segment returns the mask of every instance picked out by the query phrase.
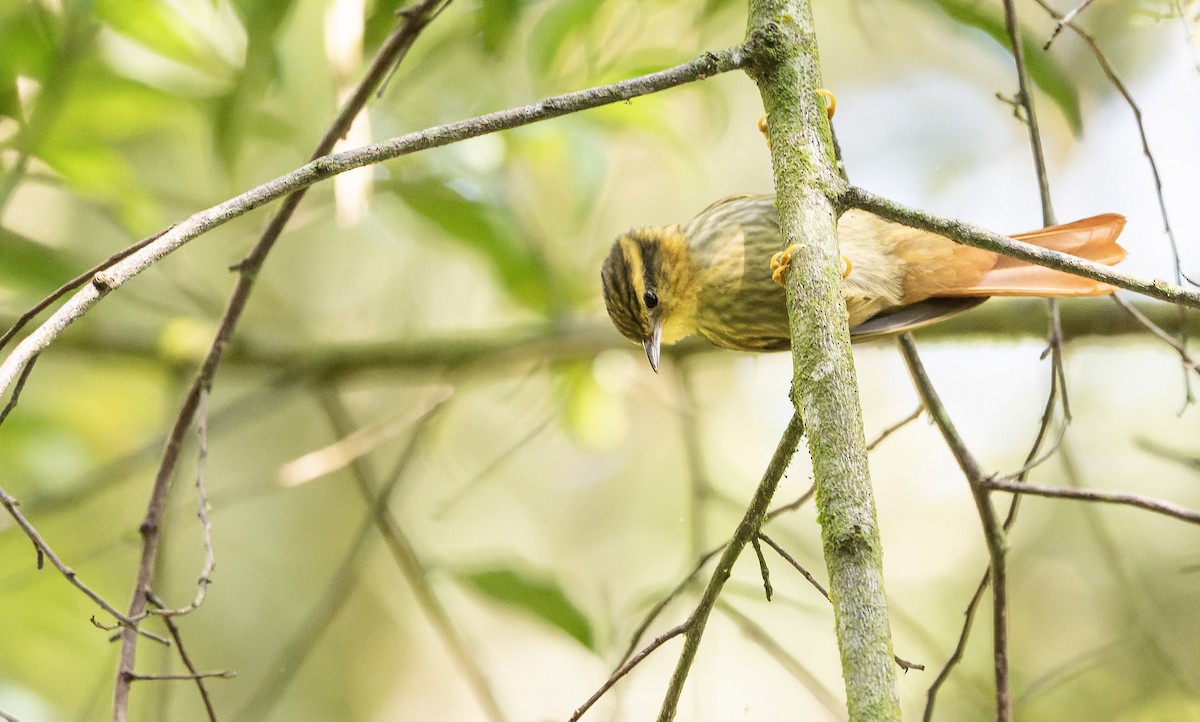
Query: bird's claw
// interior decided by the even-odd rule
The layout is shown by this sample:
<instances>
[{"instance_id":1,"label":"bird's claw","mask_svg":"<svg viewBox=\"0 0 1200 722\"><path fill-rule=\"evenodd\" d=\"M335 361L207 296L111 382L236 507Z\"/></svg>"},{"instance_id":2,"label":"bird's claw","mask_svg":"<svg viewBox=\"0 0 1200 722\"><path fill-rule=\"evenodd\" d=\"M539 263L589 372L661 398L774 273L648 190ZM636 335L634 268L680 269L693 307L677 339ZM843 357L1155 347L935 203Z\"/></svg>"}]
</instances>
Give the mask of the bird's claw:
<instances>
[{"instance_id":1,"label":"bird's claw","mask_svg":"<svg viewBox=\"0 0 1200 722\"><path fill-rule=\"evenodd\" d=\"M837 102L836 96L830 91L822 88L815 91L825 100L827 113L828 118L831 120L836 112ZM768 146L770 146L770 136L768 124L768 115L764 114L758 119L757 124L758 129L763 135Z\"/></svg>"},{"instance_id":2,"label":"bird's claw","mask_svg":"<svg viewBox=\"0 0 1200 722\"><path fill-rule=\"evenodd\" d=\"M772 257L770 263L773 281L784 286L784 279L787 267L790 262L792 255L800 248L800 244L793 244L782 251L775 253ZM845 256L841 256L842 264L842 275L843 279L848 278L852 271L853 265L849 258Z\"/></svg>"},{"instance_id":3,"label":"bird's claw","mask_svg":"<svg viewBox=\"0 0 1200 722\"><path fill-rule=\"evenodd\" d=\"M772 273L772 279L780 285L784 285L784 275L793 253L800 248L799 244L793 244L787 248L773 255L770 262L770 266Z\"/></svg>"}]
</instances>

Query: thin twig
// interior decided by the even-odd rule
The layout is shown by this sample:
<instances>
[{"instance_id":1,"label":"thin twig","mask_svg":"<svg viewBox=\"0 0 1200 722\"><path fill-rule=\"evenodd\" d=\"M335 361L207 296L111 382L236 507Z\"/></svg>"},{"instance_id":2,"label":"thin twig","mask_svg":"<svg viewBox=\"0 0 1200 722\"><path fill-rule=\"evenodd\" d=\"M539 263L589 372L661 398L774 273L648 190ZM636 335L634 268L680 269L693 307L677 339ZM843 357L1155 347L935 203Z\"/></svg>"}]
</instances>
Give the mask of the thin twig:
<instances>
[{"instance_id":1,"label":"thin twig","mask_svg":"<svg viewBox=\"0 0 1200 722\"><path fill-rule=\"evenodd\" d=\"M625 651L621 656L617 669L624 665L634 653L640 640L652 623L670 603L679 597L682 593L693 581L707 563L726 548L725 544L721 545L702 555L689 573L670 591L652 607L635 630Z\"/></svg>"},{"instance_id":2,"label":"thin twig","mask_svg":"<svg viewBox=\"0 0 1200 722\"><path fill-rule=\"evenodd\" d=\"M756 538L765 542L778 554L803 576L827 601L830 601L829 593L813 576L809 571L805 568L790 554L785 550L776 542L765 534L760 532Z\"/></svg>"},{"instance_id":3,"label":"thin twig","mask_svg":"<svg viewBox=\"0 0 1200 722\"><path fill-rule=\"evenodd\" d=\"M966 477L980 518L989 555L992 584L993 626L993 669L995 684L996 718L999 722L1006 722L1012 718L1008 657L1006 546L1005 534L989 498L985 474L958 434L924 368L910 334L903 334L899 340L899 345L918 394Z\"/></svg>"},{"instance_id":4,"label":"thin twig","mask_svg":"<svg viewBox=\"0 0 1200 722\"><path fill-rule=\"evenodd\" d=\"M889 437L909 424L919 418L924 410L923 406L918 405L911 414L889 426L882 430L876 437L876 438L867 444L866 449L868 452L873 450Z\"/></svg>"},{"instance_id":5,"label":"thin twig","mask_svg":"<svg viewBox=\"0 0 1200 722\"><path fill-rule=\"evenodd\" d=\"M620 658L618 669L633 655L642 636L657 617L670 603L679 597L711 559L727 548L724 544L710 550L701 556L688 574L671 590L652 607L633 634L627 648ZM815 487L810 487L801 496L789 503L774 509L766 515L763 525L781 514L795 510L813 498Z\"/></svg>"},{"instance_id":6,"label":"thin twig","mask_svg":"<svg viewBox=\"0 0 1200 722\"><path fill-rule=\"evenodd\" d=\"M202 540L204 553L204 562L197 584L197 590L194 600L185 607L174 609L152 608L146 610L151 614L167 617L186 615L198 608L203 603L215 566L215 553L213 548L211 523L208 514L208 499L204 476L207 457L207 406L209 394L206 390L202 390L198 404L197 423L198 456L196 477L197 499L197 516L201 523Z\"/></svg>"},{"instance_id":7,"label":"thin twig","mask_svg":"<svg viewBox=\"0 0 1200 722\"><path fill-rule=\"evenodd\" d=\"M1158 279L1148 280L1105 265L1002 236L981 227L961 221L943 218L908 208L858 187L850 187L841 200L844 205L869 211L893 222L945 236L965 245L981 248L1042 266L1103 282L1161 300L1200 309L1200 290L1190 289Z\"/></svg>"},{"instance_id":8,"label":"thin twig","mask_svg":"<svg viewBox=\"0 0 1200 722\"><path fill-rule=\"evenodd\" d=\"M659 713L660 722L673 719L689 671L697 653L704 629L718 596L732 571L733 566L745 545L758 533L765 519L767 508L778 484L797 449L803 435L804 425L798 414L793 416L785 430L737 529L726 547L696 606L686 623L687 635Z\"/></svg>"},{"instance_id":9,"label":"thin twig","mask_svg":"<svg viewBox=\"0 0 1200 722\"><path fill-rule=\"evenodd\" d=\"M984 572L964 612L963 624L955 648L928 689L926 705L922 718L926 722L932 720L938 693L954 669L962 660L978 608L991 580L990 566ZM1065 380L1057 374L1052 374L1050 390L1045 403L1037 434L1026 457L1024 467L1017 478L1023 482L1029 470L1036 466L1032 462L1039 454L1050 428L1058 402L1060 387L1063 394L1064 414L1070 414L1065 395ZM1020 507L1020 495L1014 495L1002 526L1003 532L1008 533L1015 524ZM1051 448L1058 448L1064 437L1060 433ZM1052 340L1057 334L1061 338L1061 330L1052 326L1051 333ZM1053 342L1047 349L1054 350Z\"/></svg>"},{"instance_id":10,"label":"thin twig","mask_svg":"<svg viewBox=\"0 0 1200 722\"><path fill-rule=\"evenodd\" d=\"M770 577L769 567L761 548L760 539L760 535L756 535L749 540L757 559L765 594L766 601L771 602L774 592Z\"/></svg>"},{"instance_id":11,"label":"thin twig","mask_svg":"<svg viewBox=\"0 0 1200 722\"><path fill-rule=\"evenodd\" d=\"M1119 296L1114 294L1111 298L1120 307L1152 334L1170 346L1179 354L1181 361L1187 369L1200 374L1200 362L1191 356L1183 342L1175 338Z\"/></svg>"},{"instance_id":12,"label":"thin twig","mask_svg":"<svg viewBox=\"0 0 1200 722\"><path fill-rule=\"evenodd\" d=\"M797 560L780 545L764 534L760 533L757 538L764 541L792 566L804 576L824 597L827 601L831 602L828 592ZM896 663L905 670L924 670L926 666L916 663L909 662L893 654Z\"/></svg>"},{"instance_id":13,"label":"thin twig","mask_svg":"<svg viewBox=\"0 0 1200 722\"><path fill-rule=\"evenodd\" d=\"M210 722L217 722L215 708L209 695L203 679L187 652L178 626L172 618L167 615L163 620L174 643L182 662L187 670L194 676L196 684ZM163 607L160 599L155 595L151 594L148 601L157 607Z\"/></svg>"},{"instance_id":14,"label":"thin twig","mask_svg":"<svg viewBox=\"0 0 1200 722\"><path fill-rule=\"evenodd\" d=\"M994 490L1056 498L1076 499L1095 502L1128 505L1169 516L1191 523L1200 524L1200 512L1173 503L1135 494L1072 488L1037 485L997 478L984 481L986 488Z\"/></svg>"},{"instance_id":15,"label":"thin twig","mask_svg":"<svg viewBox=\"0 0 1200 722\"><path fill-rule=\"evenodd\" d=\"M20 502L0 487L0 503L9 513L33 544L37 554L37 564L40 569L44 559L49 559L52 565L74 586L114 618L122 628L140 632L145 637L164 644L169 644L168 640L156 634L140 630L134 620L120 612L97 593L81 581L77 573L63 562L40 534L19 509ZM97 622L97 626L108 629Z\"/></svg>"},{"instance_id":16,"label":"thin twig","mask_svg":"<svg viewBox=\"0 0 1200 722\"><path fill-rule=\"evenodd\" d=\"M1122 97L1133 115L1143 153L1147 160L1153 180L1162 223L1173 258L1175 283L1181 285L1187 277L1184 273L1177 240L1168 214L1161 176L1153 153L1151 149L1141 110L1127 87L1118 75L1092 36L1071 21L1071 17L1061 16L1044 0L1035 0L1047 13L1058 20L1057 32L1066 25L1085 43L1105 76ZM1180 343L1185 347L1188 339L1185 309L1179 308L1177 312L1180 320ZM1194 399L1190 377L1185 375L1186 404L1192 403Z\"/></svg>"},{"instance_id":17,"label":"thin twig","mask_svg":"<svg viewBox=\"0 0 1200 722\"><path fill-rule=\"evenodd\" d=\"M63 284L39 302L19 316L10 327L0 337L0 349L4 348L27 323L52 304L67 293L80 287L97 274L145 247L171 230L175 226L170 226L116 253Z\"/></svg>"},{"instance_id":18,"label":"thin twig","mask_svg":"<svg viewBox=\"0 0 1200 722\"><path fill-rule=\"evenodd\" d=\"M1083 0L1078 5L1066 14L1061 16L1057 16L1057 21L1054 29L1050 37L1043 47L1043 50L1048 50L1053 42L1061 33L1064 27L1073 23L1074 18L1084 10L1094 0Z\"/></svg>"},{"instance_id":19,"label":"thin twig","mask_svg":"<svg viewBox=\"0 0 1200 722\"><path fill-rule=\"evenodd\" d=\"M794 511L809 501L814 497L816 488L814 484L793 501L771 510L766 517L766 522L772 521L777 517L788 512Z\"/></svg>"},{"instance_id":20,"label":"thin twig","mask_svg":"<svg viewBox=\"0 0 1200 722\"><path fill-rule=\"evenodd\" d=\"M991 579L991 571L990 566L984 573L964 611L964 622L954 649L927 691L925 709L922 717L924 722L932 722L937 695L941 688L949 678L953 670L963 659L973 626L974 619Z\"/></svg>"},{"instance_id":21,"label":"thin twig","mask_svg":"<svg viewBox=\"0 0 1200 722\"><path fill-rule=\"evenodd\" d=\"M146 247L92 277L92 283L86 285L18 345L0 367L0 392L8 388L21 365L31 356L50 345L66 327L83 316L94 303L192 239L254 209L343 172L460 141L630 99L740 68L744 61L740 46L722 51L707 53L689 62L645 76L543 99L536 103L437 126L367 146L320 157L295 170L182 221ZM260 262L269 249L257 247L237 269L248 271ZM239 285L230 300L230 308L240 310L250 292ZM298 201L289 201L275 218L283 218ZM220 335L217 345L229 342L227 337ZM239 282L251 274L243 273Z\"/></svg>"},{"instance_id":22,"label":"thin twig","mask_svg":"<svg viewBox=\"0 0 1200 722\"><path fill-rule=\"evenodd\" d=\"M677 626L665 632L657 637L635 655L631 657L615 671L610 676L593 695L586 700L569 718L569 722L576 722L610 689L642 661L666 642L673 638L686 633L690 634L690 625L686 623Z\"/></svg>"},{"instance_id":23,"label":"thin twig","mask_svg":"<svg viewBox=\"0 0 1200 722\"><path fill-rule=\"evenodd\" d=\"M18 377L9 400L0 412L0 426L4 422L17 405L22 391L30 375L39 355L34 355L29 360Z\"/></svg>"},{"instance_id":24,"label":"thin twig","mask_svg":"<svg viewBox=\"0 0 1200 722\"><path fill-rule=\"evenodd\" d=\"M1033 157L1041 202L1043 221L1043 225L1047 227L1057 225L1050 194L1050 184L1044 154L1036 108L1024 54L1024 48L1014 0L1003 0L1006 29L1009 35L1019 89L1015 100L1024 110L1024 117L1029 135L1030 147Z\"/></svg>"},{"instance_id":25,"label":"thin twig","mask_svg":"<svg viewBox=\"0 0 1200 722\"><path fill-rule=\"evenodd\" d=\"M235 672L229 671L215 671L213 672L192 673L184 674L144 674L136 673L129 675L130 681L146 681L167 680L188 681L215 678L231 679L237 676Z\"/></svg>"},{"instance_id":26,"label":"thin twig","mask_svg":"<svg viewBox=\"0 0 1200 722\"><path fill-rule=\"evenodd\" d=\"M176 417L168 437L140 529L143 538L142 551L130 606L130 616L142 614L152 583L167 495L185 433L213 382L224 353L247 304L260 269L311 182L300 182L293 184L278 179L236 198L197 215L178 225L155 242L100 274L14 349L10 357L20 355L22 347L48 344L63 328L84 313L91 304L192 237L268 201L289 194L248 255L238 266L239 276L209 350ZM437 6L439 0L425 0L385 40L356 90L346 102L313 153L313 158L324 155L345 134L389 69L404 56L426 24L423 18ZM126 629L121 636L121 649L113 700L113 722L127 722L131 677L135 667L137 637ZM314 162L288 175L298 181L314 181L337 164L332 158ZM3 368L0 364L0 389L5 385Z\"/></svg>"}]
</instances>

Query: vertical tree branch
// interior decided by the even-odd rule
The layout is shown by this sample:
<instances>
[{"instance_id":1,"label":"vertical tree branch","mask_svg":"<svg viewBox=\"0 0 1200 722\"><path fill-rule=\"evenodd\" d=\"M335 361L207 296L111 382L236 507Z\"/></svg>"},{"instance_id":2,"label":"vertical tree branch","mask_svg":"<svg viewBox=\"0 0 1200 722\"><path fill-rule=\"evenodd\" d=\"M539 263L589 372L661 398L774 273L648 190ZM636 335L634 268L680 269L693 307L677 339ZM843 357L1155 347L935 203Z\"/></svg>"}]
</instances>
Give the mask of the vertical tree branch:
<instances>
[{"instance_id":1,"label":"vertical tree branch","mask_svg":"<svg viewBox=\"0 0 1200 722\"><path fill-rule=\"evenodd\" d=\"M917 390L928 413L938 427L968 481L983 526L986 545L989 553L992 588L994 644L993 653L997 722L1006 722L1012 719L1007 650L1007 626L1006 536L990 500L987 476L959 436L924 369L910 334L903 334L898 341Z\"/></svg>"},{"instance_id":2,"label":"vertical tree branch","mask_svg":"<svg viewBox=\"0 0 1200 722\"><path fill-rule=\"evenodd\" d=\"M900 716L882 567L882 552L868 470L865 438L849 338L836 239L837 202L847 185L839 174L824 102L816 91L821 85L814 20L809 0L752 0L747 47L751 56L747 70L758 84L771 125L772 156L778 208L785 246L798 243L786 276L794 369L792 401L805 421L817 488L816 497L851 720L892 720Z\"/></svg>"}]
</instances>

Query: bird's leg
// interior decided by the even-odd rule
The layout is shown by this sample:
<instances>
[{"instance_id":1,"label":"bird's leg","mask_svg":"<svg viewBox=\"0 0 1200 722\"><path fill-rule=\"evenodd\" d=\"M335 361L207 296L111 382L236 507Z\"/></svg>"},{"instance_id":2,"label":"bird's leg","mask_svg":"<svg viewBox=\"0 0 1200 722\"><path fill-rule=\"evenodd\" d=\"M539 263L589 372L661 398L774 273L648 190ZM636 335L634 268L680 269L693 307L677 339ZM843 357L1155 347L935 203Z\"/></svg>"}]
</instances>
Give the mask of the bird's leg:
<instances>
[{"instance_id":1,"label":"bird's leg","mask_svg":"<svg viewBox=\"0 0 1200 722\"><path fill-rule=\"evenodd\" d=\"M815 91L825 100L828 117L831 121L836 111L837 103L836 96L830 91L822 88ZM766 141L768 147L770 147L770 136L768 124L768 115L764 113L757 122L758 130L762 133Z\"/></svg>"},{"instance_id":2,"label":"bird's leg","mask_svg":"<svg viewBox=\"0 0 1200 722\"><path fill-rule=\"evenodd\" d=\"M771 257L770 265L773 280L780 285L784 285L784 275L793 253L800 249L800 244L794 244L781 251L776 253ZM840 257L843 265L842 272L843 279L848 277L852 273L853 263L845 256Z\"/></svg>"}]
</instances>

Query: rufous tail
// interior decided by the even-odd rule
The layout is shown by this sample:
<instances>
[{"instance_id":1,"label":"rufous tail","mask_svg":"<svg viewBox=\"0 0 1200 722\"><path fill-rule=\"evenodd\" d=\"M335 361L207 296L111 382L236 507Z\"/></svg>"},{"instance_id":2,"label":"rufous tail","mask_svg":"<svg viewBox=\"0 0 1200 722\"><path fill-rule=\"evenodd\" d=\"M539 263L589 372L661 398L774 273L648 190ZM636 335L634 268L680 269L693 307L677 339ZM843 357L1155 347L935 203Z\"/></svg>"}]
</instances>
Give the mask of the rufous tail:
<instances>
[{"instance_id":1,"label":"rufous tail","mask_svg":"<svg viewBox=\"0 0 1200 722\"><path fill-rule=\"evenodd\" d=\"M1036 296L1059 297L1107 295L1117 290L1113 285L1031 264L1005 256L999 256L996 264L981 277L978 283L969 288L956 290L954 295L983 296ZM1115 241L1125 225L1124 216L1109 213L1014 236L1011 238L1107 265L1114 265L1125 258L1127 252Z\"/></svg>"}]
</instances>

